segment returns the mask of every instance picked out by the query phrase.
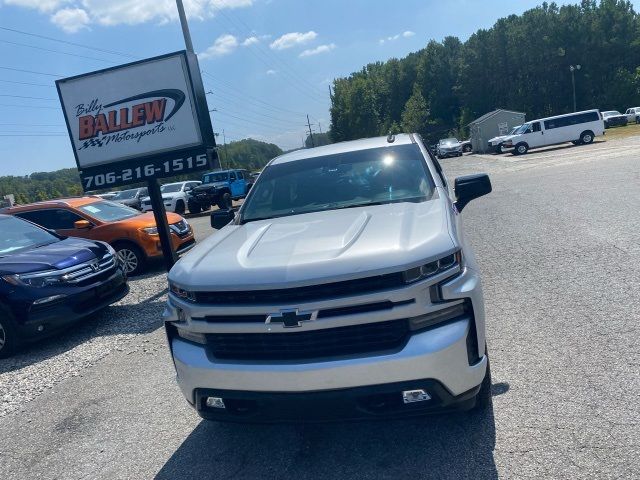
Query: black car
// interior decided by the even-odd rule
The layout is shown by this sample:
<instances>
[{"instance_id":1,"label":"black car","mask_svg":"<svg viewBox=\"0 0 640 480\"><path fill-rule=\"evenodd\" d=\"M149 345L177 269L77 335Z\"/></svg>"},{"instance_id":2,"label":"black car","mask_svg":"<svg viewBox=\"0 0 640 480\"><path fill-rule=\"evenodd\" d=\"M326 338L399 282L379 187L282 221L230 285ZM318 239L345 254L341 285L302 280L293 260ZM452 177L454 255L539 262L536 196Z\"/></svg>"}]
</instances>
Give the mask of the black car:
<instances>
[{"instance_id":1,"label":"black car","mask_svg":"<svg viewBox=\"0 0 640 480\"><path fill-rule=\"evenodd\" d=\"M615 126L625 126L628 124L628 120L626 116L617 111L603 111L602 114L605 128L609 128Z\"/></svg>"},{"instance_id":2,"label":"black car","mask_svg":"<svg viewBox=\"0 0 640 480\"><path fill-rule=\"evenodd\" d=\"M127 277L113 249L107 243L70 237L63 237L17 217L0 214L0 358L9 356L23 343L44 337L123 298L128 292Z\"/></svg>"}]
</instances>

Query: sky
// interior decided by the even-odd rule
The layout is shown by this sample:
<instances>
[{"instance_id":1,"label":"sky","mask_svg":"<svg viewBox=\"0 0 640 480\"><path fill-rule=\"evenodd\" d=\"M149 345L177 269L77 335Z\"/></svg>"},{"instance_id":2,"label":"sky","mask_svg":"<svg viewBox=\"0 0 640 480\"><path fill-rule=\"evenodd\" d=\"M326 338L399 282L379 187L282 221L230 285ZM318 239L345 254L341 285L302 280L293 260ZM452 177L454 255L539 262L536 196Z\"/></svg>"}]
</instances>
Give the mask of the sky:
<instances>
[{"instance_id":1,"label":"sky","mask_svg":"<svg viewBox=\"0 0 640 480\"><path fill-rule=\"evenodd\" d=\"M212 93L207 96L218 143L227 142L249 137L275 143L285 150L300 147L305 135L308 114L314 132L325 131L329 126L329 86L334 78L345 76L369 63L402 57L425 46L431 38L439 41L450 34L464 40L479 28L488 28L500 17L520 13L539 4L541 0L329 0L319 2L292 0L183 0L206 89ZM48 171L76 166L54 83L56 79L88 72L144 58L185 49L174 0L0 0L0 175L26 175L35 171Z\"/></svg>"}]
</instances>

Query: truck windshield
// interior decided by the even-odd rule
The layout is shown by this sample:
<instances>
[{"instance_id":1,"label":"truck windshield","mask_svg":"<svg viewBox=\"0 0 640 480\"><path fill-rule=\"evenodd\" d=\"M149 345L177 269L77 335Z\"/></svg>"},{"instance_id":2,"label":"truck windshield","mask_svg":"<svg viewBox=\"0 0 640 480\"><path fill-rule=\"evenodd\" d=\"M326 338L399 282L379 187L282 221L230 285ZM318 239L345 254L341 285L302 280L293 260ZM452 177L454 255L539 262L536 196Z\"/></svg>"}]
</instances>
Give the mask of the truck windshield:
<instances>
[{"instance_id":1,"label":"truck windshield","mask_svg":"<svg viewBox=\"0 0 640 480\"><path fill-rule=\"evenodd\" d=\"M220 172L216 173L213 173L204 175L202 182L203 183L209 183L222 182L227 180L228 176L228 172Z\"/></svg>"},{"instance_id":2,"label":"truck windshield","mask_svg":"<svg viewBox=\"0 0 640 480\"><path fill-rule=\"evenodd\" d=\"M166 193L179 192L181 189L183 184L181 183L177 183L173 184L168 184L162 185L160 189L162 193Z\"/></svg>"},{"instance_id":3,"label":"truck windshield","mask_svg":"<svg viewBox=\"0 0 640 480\"><path fill-rule=\"evenodd\" d=\"M339 154L316 157L271 165L261 174L241 211L241 223L252 221L329 210L399 202L421 202L431 198L434 186L421 152L416 144L377 148Z\"/></svg>"}]
</instances>

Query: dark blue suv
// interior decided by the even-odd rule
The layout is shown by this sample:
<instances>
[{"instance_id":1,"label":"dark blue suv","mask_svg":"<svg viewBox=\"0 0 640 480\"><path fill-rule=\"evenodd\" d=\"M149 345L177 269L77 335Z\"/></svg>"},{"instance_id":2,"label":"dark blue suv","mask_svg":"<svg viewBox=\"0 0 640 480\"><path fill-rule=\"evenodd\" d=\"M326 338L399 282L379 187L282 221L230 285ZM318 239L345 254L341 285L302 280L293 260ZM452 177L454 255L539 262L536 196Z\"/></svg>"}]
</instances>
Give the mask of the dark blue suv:
<instances>
[{"instance_id":1,"label":"dark blue suv","mask_svg":"<svg viewBox=\"0 0 640 480\"><path fill-rule=\"evenodd\" d=\"M36 340L56 331L121 299L129 292L126 275L113 249L103 242L60 236L23 219L6 215L0 215L0 358L9 356L24 342Z\"/></svg>"}]
</instances>

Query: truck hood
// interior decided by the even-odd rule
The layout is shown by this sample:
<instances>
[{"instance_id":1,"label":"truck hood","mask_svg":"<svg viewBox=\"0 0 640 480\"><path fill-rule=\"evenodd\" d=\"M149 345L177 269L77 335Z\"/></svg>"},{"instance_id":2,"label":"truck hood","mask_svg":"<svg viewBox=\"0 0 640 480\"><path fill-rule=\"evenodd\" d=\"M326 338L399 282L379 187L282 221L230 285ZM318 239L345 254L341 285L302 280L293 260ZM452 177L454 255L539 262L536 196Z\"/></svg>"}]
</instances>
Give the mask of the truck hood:
<instances>
[{"instance_id":1,"label":"truck hood","mask_svg":"<svg viewBox=\"0 0 640 480\"><path fill-rule=\"evenodd\" d=\"M436 193L431 200L420 203L399 203L311 213L253 222L242 225L229 225L199 244L176 264L168 277L184 288L196 290L225 290L281 288L330 282L400 271L429 261L452 252L456 247L449 233L447 215L451 205Z\"/></svg>"},{"instance_id":2,"label":"truck hood","mask_svg":"<svg viewBox=\"0 0 640 480\"><path fill-rule=\"evenodd\" d=\"M217 182L199 185L192 190L192 193L205 192L206 192L212 189L219 188L223 187L227 185L227 182L222 181L224 182Z\"/></svg>"},{"instance_id":3,"label":"truck hood","mask_svg":"<svg viewBox=\"0 0 640 480\"><path fill-rule=\"evenodd\" d=\"M0 273L5 274L10 274L34 272L48 270L63 269L98 258L102 258L108 251L106 246L101 243L71 237L54 243L12 254L10 253L0 259Z\"/></svg>"}]
</instances>

